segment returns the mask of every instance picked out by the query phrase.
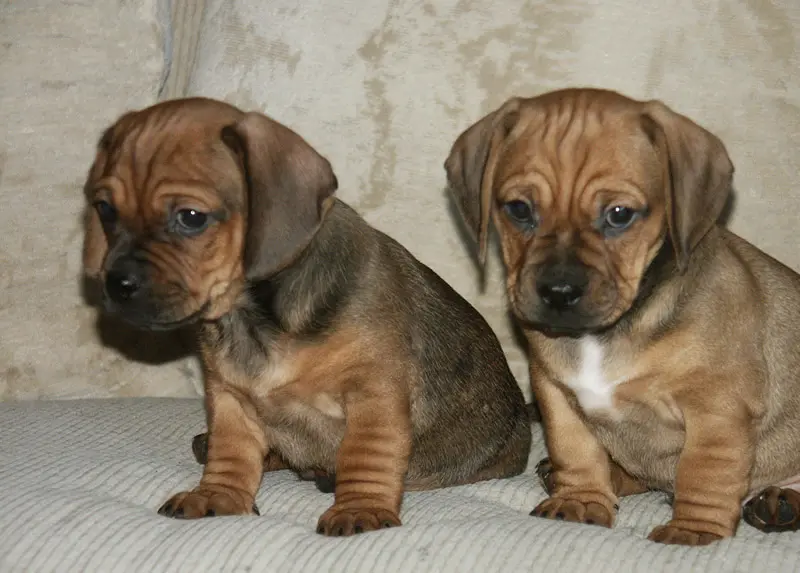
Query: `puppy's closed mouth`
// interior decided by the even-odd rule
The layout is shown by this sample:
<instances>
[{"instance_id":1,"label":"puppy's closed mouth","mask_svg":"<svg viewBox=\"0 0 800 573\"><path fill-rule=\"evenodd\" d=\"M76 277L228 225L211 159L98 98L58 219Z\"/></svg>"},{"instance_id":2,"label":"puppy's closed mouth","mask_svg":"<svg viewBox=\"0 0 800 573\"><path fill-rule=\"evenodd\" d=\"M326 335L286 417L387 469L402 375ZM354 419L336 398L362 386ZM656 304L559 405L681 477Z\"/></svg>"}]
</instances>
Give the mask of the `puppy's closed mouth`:
<instances>
[{"instance_id":1,"label":"puppy's closed mouth","mask_svg":"<svg viewBox=\"0 0 800 573\"><path fill-rule=\"evenodd\" d=\"M593 331L592 329L582 328L554 327L549 325L538 323L531 323L530 326L545 335L551 338L579 338L587 334L591 334Z\"/></svg>"},{"instance_id":2,"label":"puppy's closed mouth","mask_svg":"<svg viewBox=\"0 0 800 573\"><path fill-rule=\"evenodd\" d=\"M586 335L599 333L608 327L574 326L576 327L564 326L557 326L547 323L524 320L522 322L526 327L534 329L551 338L579 338Z\"/></svg>"},{"instance_id":3,"label":"puppy's closed mouth","mask_svg":"<svg viewBox=\"0 0 800 573\"><path fill-rule=\"evenodd\" d=\"M108 307L108 303L106 303L106 310L120 317L121 319L138 328L153 331L165 331L174 330L200 321L210 307L210 303L207 302L196 311L178 320L170 321L148 320L138 315L116 312Z\"/></svg>"},{"instance_id":4,"label":"puppy's closed mouth","mask_svg":"<svg viewBox=\"0 0 800 573\"><path fill-rule=\"evenodd\" d=\"M209 303L207 303L195 312L179 320L170 322L152 322L146 327L152 330L173 330L199 321L209 308Z\"/></svg>"},{"instance_id":5,"label":"puppy's closed mouth","mask_svg":"<svg viewBox=\"0 0 800 573\"><path fill-rule=\"evenodd\" d=\"M512 308L513 314L519 323L525 328L535 330L551 338L559 338L563 337L572 338L579 338L586 335L599 333L613 326L605 323L606 322L599 323L589 317L576 317L571 320L549 320L544 317L527 315Z\"/></svg>"}]
</instances>

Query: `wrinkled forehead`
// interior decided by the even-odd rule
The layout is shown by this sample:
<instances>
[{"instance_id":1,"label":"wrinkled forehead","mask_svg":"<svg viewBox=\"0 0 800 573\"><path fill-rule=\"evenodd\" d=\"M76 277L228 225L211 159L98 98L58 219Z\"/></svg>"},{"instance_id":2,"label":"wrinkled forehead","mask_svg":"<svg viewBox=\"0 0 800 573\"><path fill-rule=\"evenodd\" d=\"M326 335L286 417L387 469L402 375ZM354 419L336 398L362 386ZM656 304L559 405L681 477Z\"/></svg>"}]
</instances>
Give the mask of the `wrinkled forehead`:
<instances>
[{"instance_id":1,"label":"wrinkled forehead","mask_svg":"<svg viewBox=\"0 0 800 573\"><path fill-rule=\"evenodd\" d=\"M179 105L163 105L127 114L119 119L108 131L100 143L100 149L107 156L101 171L94 174L96 184L103 185L111 182L143 198L166 186L178 189L182 186L207 187L210 192L230 190L230 194L240 186L240 175L231 152L222 141L220 134L223 128L236 122L241 115L235 108L185 104Z\"/></svg>"},{"instance_id":2,"label":"wrinkled forehead","mask_svg":"<svg viewBox=\"0 0 800 573\"><path fill-rule=\"evenodd\" d=\"M129 112L121 116L107 132L106 145L114 146L139 133L146 136L155 137L159 134L192 135L208 135L215 132L218 134L223 127L239 120L244 115L240 110L223 102L200 98L166 101L141 110Z\"/></svg>"},{"instance_id":3,"label":"wrinkled forehead","mask_svg":"<svg viewBox=\"0 0 800 573\"><path fill-rule=\"evenodd\" d=\"M598 100L574 97L527 100L520 109L519 118L501 150L495 177L495 185L499 188L517 178L525 178L533 172L539 173L552 188L579 185L584 186L597 177L628 179L636 186L648 187L661 176L659 153L643 127L642 111L638 102Z\"/></svg>"}]
</instances>

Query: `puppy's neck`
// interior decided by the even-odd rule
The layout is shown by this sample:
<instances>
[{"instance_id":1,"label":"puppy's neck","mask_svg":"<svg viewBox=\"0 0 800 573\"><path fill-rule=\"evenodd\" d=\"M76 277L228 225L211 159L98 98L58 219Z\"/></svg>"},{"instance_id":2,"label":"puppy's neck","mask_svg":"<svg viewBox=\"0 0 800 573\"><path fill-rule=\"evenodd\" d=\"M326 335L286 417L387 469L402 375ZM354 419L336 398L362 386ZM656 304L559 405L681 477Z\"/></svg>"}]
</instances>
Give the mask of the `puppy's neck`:
<instances>
[{"instance_id":1,"label":"puppy's neck","mask_svg":"<svg viewBox=\"0 0 800 573\"><path fill-rule=\"evenodd\" d=\"M260 337L286 335L305 338L322 336L332 328L344 307L348 304L352 284L358 277L367 257L363 235L366 226L357 214L338 199L328 212L319 229L309 243L289 266L269 278L247 282L240 303L230 315L230 319L244 322Z\"/></svg>"},{"instance_id":2,"label":"puppy's neck","mask_svg":"<svg viewBox=\"0 0 800 573\"><path fill-rule=\"evenodd\" d=\"M637 297L628 311L611 327L599 335L600 340L615 338L621 336L629 339L642 338L651 341L669 330L679 318L685 305L687 291L683 285L696 283L708 264L709 249L708 244L718 240L719 229L715 226L695 249L684 272L678 269L674 248L668 237L642 277Z\"/></svg>"},{"instance_id":3,"label":"puppy's neck","mask_svg":"<svg viewBox=\"0 0 800 573\"><path fill-rule=\"evenodd\" d=\"M679 274L676 262L672 242L667 238L650 264L642 277L636 298L631 306L609 330L608 334L623 334L628 337L632 328L641 321L651 303L670 290L671 279Z\"/></svg>"},{"instance_id":4,"label":"puppy's neck","mask_svg":"<svg viewBox=\"0 0 800 573\"><path fill-rule=\"evenodd\" d=\"M218 319L204 324L208 346L205 351L214 354L219 359L235 364L253 378L271 361L277 348L298 347L294 343L314 342L332 333L351 302L351 294L357 290L353 285L363 274L362 269L369 262L371 241L366 235L373 230L355 212L342 202L336 201L314 237L295 261L280 272L268 278L247 283L232 310Z\"/></svg>"}]
</instances>

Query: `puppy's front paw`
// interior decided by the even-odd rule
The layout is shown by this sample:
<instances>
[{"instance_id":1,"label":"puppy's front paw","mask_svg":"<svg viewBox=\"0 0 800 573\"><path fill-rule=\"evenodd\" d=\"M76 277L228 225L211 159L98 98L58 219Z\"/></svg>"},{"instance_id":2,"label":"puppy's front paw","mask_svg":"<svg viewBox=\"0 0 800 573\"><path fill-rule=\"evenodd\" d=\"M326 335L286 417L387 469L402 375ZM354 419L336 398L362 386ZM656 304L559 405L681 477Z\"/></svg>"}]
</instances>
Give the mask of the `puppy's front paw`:
<instances>
[{"instance_id":1,"label":"puppy's front paw","mask_svg":"<svg viewBox=\"0 0 800 573\"><path fill-rule=\"evenodd\" d=\"M401 521L395 512L387 509L364 507L355 507L339 508L335 504L322 515L318 522L317 533L327 536L348 536L369 531L400 526Z\"/></svg>"},{"instance_id":2,"label":"puppy's front paw","mask_svg":"<svg viewBox=\"0 0 800 573\"><path fill-rule=\"evenodd\" d=\"M245 503L241 496L232 492L216 491L198 488L192 491L177 494L164 503L158 511L159 515L181 519L192 519L204 517L211 517L221 515L260 515L258 508L254 503Z\"/></svg>"},{"instance_id":3,"label":"puppy's front paw","mask_svg":"<svg viewBox=\"0 0 800 573\"><path fill-rule=\"evenodd\" d=\"M655 542L667 544L694 546L698 546L707 545L722 538L721 536L713 533L692 530L684 526L679 526L669 523L666 525L658 526L649 534L648 539Z\"/></svg>"},{"instance_id":4,"label":"puppy's front paw","mask_svg":"<svg viewBox=\"0 0 800 573\"><path fill-rule=\"evenodd\" d=\"M550 497L542 502L531 512L531 516L582 523L612 527L617 506L609 503L610 509L600 502L563 497ZM591 497L597 497L596 493Z\"/></svg>"}]
</instances>

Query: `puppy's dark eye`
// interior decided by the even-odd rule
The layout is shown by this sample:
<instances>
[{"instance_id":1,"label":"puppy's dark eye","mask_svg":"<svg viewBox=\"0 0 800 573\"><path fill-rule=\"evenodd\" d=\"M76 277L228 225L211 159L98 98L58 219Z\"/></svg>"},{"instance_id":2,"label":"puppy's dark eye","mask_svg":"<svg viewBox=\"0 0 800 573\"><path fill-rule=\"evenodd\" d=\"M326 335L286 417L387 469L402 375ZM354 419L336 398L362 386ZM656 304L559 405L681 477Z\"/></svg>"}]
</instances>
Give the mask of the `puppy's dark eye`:
<instances>
[{"instance_id":1,"label":"puppy's dark eye","mask_svg":"<svg viewBox=\"0 0 800 573\"><path fill-rule=\"evenodd\" d=\"M207 214L193 209L182 209L176 213L175 219L177 230L184 234L197 234L205 230L209 223L209 218Z\"/></svg>"},{"instance_id":2,"label":"puppy's dark eye","mask_svg":"<svg viewBox=\"0 0 800 573\"><path fill-rule=\"evenodd\" d=\"M103 200L99 200L94 203L94 207L103 225L110 225L116 222L117 218L117 211L111 204Z\"/></svg>"},{"instance_id":3,"label":"puppy's dark eye","mask_svg":"<svg viewBox=\"0 0 800 573\"><path fill-rule=\"evenodd\" d=\"M638 213L629 207L619 206L612 206L604 213L604 224L607 229L615 231L621 231L628 227L635 219Z\"/></svg>"},{"instance_id":4,"label":"puppy's dark eye","mask_svg":"<svg viewBox=\"0 0 800 573\"><path fill-rule=\"evenodd\" d=\"M528 226L532 226L536 224L536 218L532 208L526 201L518 200L513 200L504 204L503 209L511 220L520 225Z\"/></svg>"}]
</instances>

